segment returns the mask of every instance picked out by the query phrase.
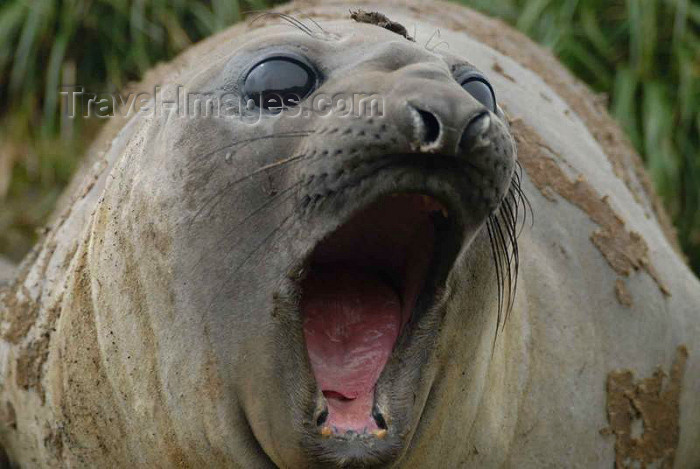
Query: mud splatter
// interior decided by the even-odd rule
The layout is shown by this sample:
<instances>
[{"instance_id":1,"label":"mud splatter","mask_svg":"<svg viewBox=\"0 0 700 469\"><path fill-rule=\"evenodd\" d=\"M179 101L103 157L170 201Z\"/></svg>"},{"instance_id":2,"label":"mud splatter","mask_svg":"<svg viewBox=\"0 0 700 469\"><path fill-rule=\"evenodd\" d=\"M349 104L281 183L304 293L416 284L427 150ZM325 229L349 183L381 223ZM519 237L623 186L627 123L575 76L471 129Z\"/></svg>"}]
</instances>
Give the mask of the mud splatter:
<instances>
[{"instance_id":1,"label":"mud splatter","mask_svg":"<svg viewBox=\"0 0 700 469\"><path fill-rule=\"evenodd\" d=\"M619 303L624 306L629 307L633 306L633 301L631 296L623 279L621 278L617 278L615 286L615 293Z\"/></svg>"},{"instance_id":2,"label":"mud splatter","mask_svg":"<svg viewBox=\"0 0 700 469\"><path fill-rule=\"evenodd\" d=\"M495 62L492 67L492 70L497 73L501 75L508 80L514 83L516 83L516 82L515 78L508 74L507 73L498 62Z\"/></svg>"},{"instance_id":3,"label":"mud splatter","mask_svg":"<svg viewBox=\"0 0 700 469\"><path fill-rule=\"evenodd\" d=\"M628 276L634 271L645 270L656 283L660 291L667 296L671 294L648 259L648 246L645 241L638 233L627 230L621 217L615 213L609 203L607 196L600 196L588 182L581 176L574 180L570 179L554 158L546 155L543 150L551 152L536 131L519 119L514 119L509 122L518 146L518 157L531 180L542 194L552 201L552 191L575 205L583 211L600 227L591 234L591 240L605 258L613 270L619 275Z\"/></svg>"},{"instance_id":4,"label":"mud splatter","mask_svg":"<svg viewBox=\"0 0 700 469\"><path fill-rule=\"evenodd\" d=\"M20 287L8 287L0 291L0 309L1 333L3 339L13 344L17 344L27 335L29 331L36 322L39 312L39 305L33 300L29 291L24 285Z\"/></svg>"},{"instance_id":5,"label":"mud splatter","mask_svg":"<svg viewBox=\"0 0 700 469\"><path fill-rule=\"evenodd\" d=\"M350 17L357 22L376 25L400 35L409 40L414 41L412 37L408 35L407 29L402 24L392 21L382 13L376 12L369 12L359 9L358 10L352 11Z\"/></svg>"},{"instance_id":6,"label":"mud splatter","mask_svg":"<svg viewBox=\"0 0 700 469\"><path fill-rule=\"evenodd\" d=\"M609 373L607 381L607 410L609 427L600 431L602 435L615 435L615 468L639 467L643 469L653 463L657 467L672 468L679 439L679 401L688 353L685 346L678 346L668 380L666 375L659 367L651 377L635 382L633 372L628 370ZM642 432L635 436L633 430L641 424Z\"/></svg>"},{"instance_id":7,"label":"mud splatter","mask_svg":"<svg viewBox=\"0 0 700 469\"><path fill-rule=\"evenodd\" d=\"M33 389L38 393L43 404L45 401L45 395L42 383L43 372L42 371L48 357L50 338L50 334L46 333L39 338L29 343L26 347L22 348L17 359L16 378L16 382L18 386L25 390Z\"/></svg>"},{"instance_id":8,"label":"mud splatter","mask_svg":"<svg viewBox=\"0 0 700 469\"><path fill-rule=\"evenodd\" d=\"M15 409L11 402L6 401L4 406L0 408L0 421L3 427L15 430L17 429L17 418ZM1 468L5 466L0 465Z\"/></svg>"}]
</instances>

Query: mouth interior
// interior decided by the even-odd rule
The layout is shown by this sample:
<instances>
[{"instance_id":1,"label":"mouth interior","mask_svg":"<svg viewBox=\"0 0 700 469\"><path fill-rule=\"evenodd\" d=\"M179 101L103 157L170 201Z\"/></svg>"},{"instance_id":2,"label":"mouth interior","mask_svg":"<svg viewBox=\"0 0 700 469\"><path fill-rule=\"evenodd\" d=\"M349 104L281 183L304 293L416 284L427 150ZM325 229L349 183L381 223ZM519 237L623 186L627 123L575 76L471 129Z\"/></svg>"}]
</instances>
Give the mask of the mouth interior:
<instances>
[{"instance_id":1,"label":"mouth interior","mask_svg":"<svg viewBox=\"0 0 700 469\"><path fill-rule=\"evenodd\" d=\"M435 220L448 214L445 207L433 197L419 194L398 194L384 197L363 210L317 246L311 258L309 273L302 285L301 309L306 346L315 378L328 403L328 411L324 424L338 432L355 431L361 433L374 431L387 427L382 417L373 416L374 389L377 381L402 331L410 321L419 296L427 282L433 260L437 234Z\"/></svg>"}]
</instances>

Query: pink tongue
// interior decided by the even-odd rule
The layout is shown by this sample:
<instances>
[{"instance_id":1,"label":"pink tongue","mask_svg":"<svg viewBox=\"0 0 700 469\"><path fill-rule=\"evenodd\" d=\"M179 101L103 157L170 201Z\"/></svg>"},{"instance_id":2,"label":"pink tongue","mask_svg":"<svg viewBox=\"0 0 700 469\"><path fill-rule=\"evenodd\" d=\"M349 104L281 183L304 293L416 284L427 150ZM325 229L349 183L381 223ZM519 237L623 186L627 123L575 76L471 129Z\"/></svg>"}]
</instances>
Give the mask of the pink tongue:
<instances>
[{"instance_id":1,"label":"pink tongue","mask_svg":"<svg viewBox=\"0 0 700 469\"><path fill-rule=\"evenodd\" d=\"M362 430L367 427L375 427L371 414L374 386L391 353L401 327L401 302L397 293L376 274L356 269L331 269L315 268L309 278L305 280L301 308L304 318L304 331L308 352L317 383L326 396L329 406L329 424L344 429Z\"/></svg>"}]
</instances>

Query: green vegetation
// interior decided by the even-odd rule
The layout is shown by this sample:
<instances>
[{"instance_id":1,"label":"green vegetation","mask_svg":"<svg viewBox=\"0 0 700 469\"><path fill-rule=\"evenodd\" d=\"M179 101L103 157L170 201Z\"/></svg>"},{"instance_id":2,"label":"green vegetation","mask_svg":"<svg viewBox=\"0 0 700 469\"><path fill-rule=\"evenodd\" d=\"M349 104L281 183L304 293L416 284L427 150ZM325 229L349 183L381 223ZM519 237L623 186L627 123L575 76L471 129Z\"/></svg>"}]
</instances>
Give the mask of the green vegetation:
<instances>
[{"instance_id":1,"label":"green vegetation","mask_svg":"<svg viewBox=\"0 0 700 469\"><path fill-rule=\"evenodd\" d=\"M36 228L42 224L79 161L79 157L98 126L90 121L61 122L57 92L61 84L79 83L88 89L109 92L117 91L158 62L170 58L189 45L240 19L243 12L262 9L269 0L5 0L0 11L0 252L18 260L34 241ZM461 0L466 4L504 19L554 51L557 56L595 90L608 96L612 114L618 119L645 160L654 183L678 229L680 241L696 272L700 271L700 4L693 0Z\"/></svg>"}]
</instances>

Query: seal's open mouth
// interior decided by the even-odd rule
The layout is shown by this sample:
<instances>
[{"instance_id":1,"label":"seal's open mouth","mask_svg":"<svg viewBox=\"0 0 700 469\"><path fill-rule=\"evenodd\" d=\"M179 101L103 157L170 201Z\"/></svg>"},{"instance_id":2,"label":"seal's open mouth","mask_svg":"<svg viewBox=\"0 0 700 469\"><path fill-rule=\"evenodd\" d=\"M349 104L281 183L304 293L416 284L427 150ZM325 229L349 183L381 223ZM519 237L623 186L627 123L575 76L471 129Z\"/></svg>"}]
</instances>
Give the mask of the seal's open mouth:
<instances>
[{"instance_id":1,"label":"seal's open mouth","mask_svg":"<svg viewBox=\"0 0 700 469\"><path fill-rule=\"evenodd\" d=\"M306 346L317 385L327 400L327 410L321 414L317 423L323 426L324 434L366 433L382 436L387 425L383 417L374 405L375 386L401 335L407 333L413 320L431 303L437 286L444 280L456 254L454 243L448 235L451 231L447 208L435 198L420 194L395 194L382 197L354 216L316 247L310 259L308 273L302 285L301 309Z\"/></svg>"}]
</instances>

